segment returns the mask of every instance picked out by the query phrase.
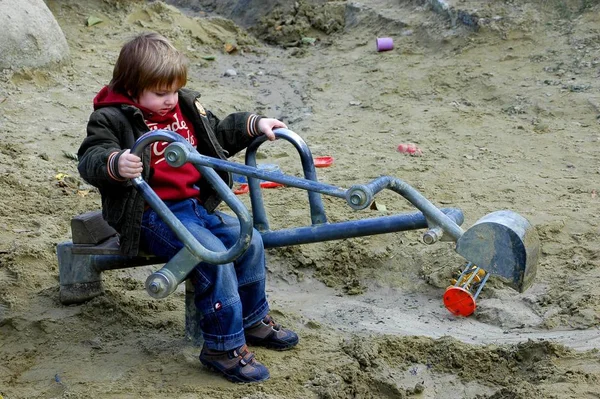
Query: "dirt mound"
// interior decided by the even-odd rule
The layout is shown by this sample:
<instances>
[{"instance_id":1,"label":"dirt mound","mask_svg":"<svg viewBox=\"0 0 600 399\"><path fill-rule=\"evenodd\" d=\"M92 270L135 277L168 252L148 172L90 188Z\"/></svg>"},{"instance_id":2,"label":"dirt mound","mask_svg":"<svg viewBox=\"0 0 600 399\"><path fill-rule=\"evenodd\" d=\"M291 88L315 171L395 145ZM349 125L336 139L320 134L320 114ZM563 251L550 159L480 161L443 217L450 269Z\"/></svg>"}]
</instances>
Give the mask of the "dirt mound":
<instances>
[{"instance_id":1,"label":"dirt mound","mask_svg":"<svg viewBox=\"0 0 600 399\"><path fill-rule=\"evenodd\" d=\"M345 4L341 2L328 3L319 5L310 4L305 2L296 2L292 10L284 10L277 8L272 12L261 18L258 24L250 30L267 43L281 45L285 47L297 47L303 45L314 45L317 40L326 35L342 31L345 26Z\"/></svg>"}]
</instances>

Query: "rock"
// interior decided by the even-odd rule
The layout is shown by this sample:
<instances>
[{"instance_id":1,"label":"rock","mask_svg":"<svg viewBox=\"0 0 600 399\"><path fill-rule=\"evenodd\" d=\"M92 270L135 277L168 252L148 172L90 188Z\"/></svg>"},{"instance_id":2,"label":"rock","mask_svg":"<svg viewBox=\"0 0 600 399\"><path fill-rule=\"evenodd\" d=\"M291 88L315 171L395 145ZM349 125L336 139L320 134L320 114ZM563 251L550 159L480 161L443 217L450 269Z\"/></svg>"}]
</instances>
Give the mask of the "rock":
<instances>
[{"instance_id":1,"label":"rock","mask_svg":"<svg viewBox=\"0 0 600 399\"><path fill-rule=\"evenodd\" d=\"M23 0L16 2L0 2L0 24L3 28L0 33L0 68L5 69L27 67L35 68L62 61L69 57L69 48L63 33L57 22L43 0Z\"/></svg>"}]
</instances>

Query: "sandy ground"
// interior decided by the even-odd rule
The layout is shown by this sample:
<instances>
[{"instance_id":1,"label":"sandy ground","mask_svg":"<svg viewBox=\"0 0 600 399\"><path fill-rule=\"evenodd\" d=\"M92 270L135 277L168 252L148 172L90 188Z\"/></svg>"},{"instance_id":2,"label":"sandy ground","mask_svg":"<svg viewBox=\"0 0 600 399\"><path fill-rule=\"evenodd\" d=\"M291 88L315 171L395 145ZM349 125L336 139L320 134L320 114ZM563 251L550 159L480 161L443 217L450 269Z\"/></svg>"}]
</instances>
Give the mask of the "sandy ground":
<instances>
[{"instance_id":1,"label":"sandy ground","mask_svg":"<svg viewBox=\"0 0 600 399\"><path fill-rule=\"evenodd\" d=\"M69 64L45 71L2 71L0 90L0 228L0 395L5 398L407 398L598 398L600 372L598 327L600 319L598 198L600 165L598 158L600 9L591 2L462 2L466 10L477 8L480 30L449 25L448 20L410 2L366 1L362 5L331 2L323 7L301 7L293 17L275 14L249 32L231 22L202 13L188 14L159 2L47 1L69 41L72 57ZM184 301L181 289L164 300L152 300L142 286L152 267L106 272L104 278L106 294L81 305L64 306L60 304L56 244L70 239L69 221L73 215L100 208L99 193L79 179L72 155L83 138L93 96L109 80L120 45L132 35L151 28L169 37L191 59L189 86L203 91L204 105L221 116L236 110L254 110L283 120L306 140L315 156L334 156L333 166L318 170L319 180L345 188L385 175L395 176L414 186L436 205L463 209L466 228L491 211L510 209L528 218L538 231L542 247L535 284L521 295L493 277L482 292L475 315L456 319L443 307L441 297L453 274L465 264L450 241L428 246L420 241L421 232L413 231L269 250L269 296L276 319L301 334L301 343L295 350L282 353L256 349L257 357L271 369L271 379L263 384L236 385L203 368L197 360L199 350L184 339ZM299 189L286 188L265 191L266 206L272 229L310 225L306 194ZM393 193L385 192L376 197L380 208L354 212L339 198L323 199L330 222L415 211L408 202ZM280 141L261 146L261 162L278 163L285 173L299 175L301 168L294 149ZM424 152L420 158L396 152L399 143L414 143ZM375 37L394 37L394 51L375 52ZM85 26L89 15L103 20L95 26ZM228 42L238 46L232 54L222 50ZM223 76L231 68L237 75Z\"/></svg>"}]
</instances>

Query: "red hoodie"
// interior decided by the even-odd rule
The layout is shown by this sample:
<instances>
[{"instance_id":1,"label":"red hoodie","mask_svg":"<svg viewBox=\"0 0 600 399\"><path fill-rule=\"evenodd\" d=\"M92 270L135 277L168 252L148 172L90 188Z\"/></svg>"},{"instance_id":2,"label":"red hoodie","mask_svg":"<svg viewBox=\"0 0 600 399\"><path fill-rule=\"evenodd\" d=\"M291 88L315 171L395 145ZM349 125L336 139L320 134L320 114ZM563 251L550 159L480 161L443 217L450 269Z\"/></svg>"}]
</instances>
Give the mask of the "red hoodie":
<instances>
[{"instance_id":1,"label":"red hoodie","mask_svg":"<svg viewBox=\"0 0 600 399\"><path fill-rule=\"evenodd\" d=\"M154 142L151 146L151 155L150 166L153 171L150 175L149 184L161 199L165 201L180 200L199 196L199 190L196 184L202 175L190 162L178 168L171 167L164 158L164 151L169 142ZM135 106L143 112L144 118L149 130L167 129L178 133L195 147L197 143L192 124L180 110L179 104L170 112L163 116L155 114L136 103L129 97L111 90L106 85L94 98L94 109L124 104Z\"/></svg>"}]
</instances>

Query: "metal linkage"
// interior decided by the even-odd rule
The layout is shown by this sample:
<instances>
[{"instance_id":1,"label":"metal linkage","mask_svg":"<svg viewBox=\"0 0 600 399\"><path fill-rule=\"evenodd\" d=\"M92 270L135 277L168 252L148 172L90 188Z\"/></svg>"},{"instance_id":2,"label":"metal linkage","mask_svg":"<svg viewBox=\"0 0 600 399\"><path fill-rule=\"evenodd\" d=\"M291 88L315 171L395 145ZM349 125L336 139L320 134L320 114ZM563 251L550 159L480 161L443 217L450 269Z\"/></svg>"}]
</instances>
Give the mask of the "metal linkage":
<instances>
[{"instance_id":1,"label":"metal linkage","mask_svg":"<svg viewBox=\"0 0 600 399\"><path fill-rule=\"evenodd\" d=\"M170 143L164 153L166 161L175 168L190 162L200 171L238 218L240 223L240 234L233 246L222 252L211 251L200 244L141 177L131 180L134 186L148 203L170 227L184 244L179 253L146 280L146 290L154 298L163 298L172 293L198 263L205 262L217 265L231 262L244 253L250 243L254 227L260 232L265 246L269 248L427 228L422 240L430 245L440 240L455 241L457 253L487 272L505 277L517 289L522 291L531 284L535 275L539 243L535 230L524 217L507 210L494 212L482 218L465 233L460 226L464 220L462 211L454 208L439 209L406 182L390 176L381 176L366 184L356 184L347 189L319 182L311 152L300 136L287 129L275 129L275 137L291 143L298 150L305 178L257 168L256 157L257 149L266 141L266 137L260 137L253 141L246 151L246 162L242 164L202 155L177 133L165 130L151 131L139 138L132 149L133 153L141 156L147 146L158 141ZM71 303L88 299L101 292L100 272L109 269L156 263L158 259L119 257L117 240L111 239L110 245L94 238L91 233L90 243L62 243L58 249L61 285L61 300ZM270 229L260 187L261 179L308 191L311 225L274 231ZM334 223L327 222L321 194L343 199L354 210L366 209L373 201L376 194L385 189L392 190L410 202L419 212L377 217ZM215 169L248 177L252 214L219 176ZM99 215L82 225L98 228L102 219ZM115 232L105 225L102 237L111 237Z\"/></svg>"},{"instance_id":2,"label":"metal linkage","mask_svg":"<svg viewBox=\"0 0 600 399\"><path fill-rule=\"evenodd\" d=\"M256 152L260 145L266 141L265 136L255 140L248 148L246 154L246 165L202 155L195 151L186 150L190 146L180 142L174 142L165 149L165 157L170 164L175 166L190 162L198 167L206 167L247 176L251 200L255 228L260 231L265 247L270 248L394 232L425 228L429 226L439 228L438 237L447 232L454 241L464 233L459 226L465 220L461 210L451 208L440 210L413 188L402 180L386 176L377 179L365 185L356 185L347 190L318 181L312 155L306 143L295 133L287 129L276 129L275 134L278 139L285 139L295 146L300 156L304 172L304 178L258 169L256 163ZM270 231L260 187L260 180L266 180L306 190L308 194L312 226ZM351 208L359 210L369 206L377 193L386 188L396 192L404 197L422 212L378 217L346 222L328 223L320 195L322 194L345 199ZM438 239L428 241L433 243Z\"/></svg>"},{"instance_id":3,"label":"metal linkage","mask_svg":"<svg viewBox=\"0 0 600 399\"><path fill-rule=\"evenodd\" d=\"M151 274L146 281L146 290L153 298L163 298L171 294L200 261L218 265L233 261L246 250L251 240L254 226L262 236L265 247L269 248L425 228L431 228L425 234L434 238L425 241L432 244L447 231L450 238L455 238L462 233L463 213L458 209L438 209L410 186L398 179L383 176L366 185L355 185L348 190L319 182L311 152L305 142L295 133L286 129L276 129L275 136L293 144L299 154L304 172L304 179L257 168L256 151L267 138L261 137L253 141L246 151L246 165L201 155L181 136L171 131L159 130L149 132L140 137L132 148L132 152L140 157L148 145L158 141L170 143L165 150L165 158L170 165L177 167L190 162L198 169L237 216L240 223L240 235L233 246L222 252L211 251L200 244L141 177L131 180L134 186L148 203L178 236L185 246L159 270ZM150 256L125 257L120 255L116 233L102 218L100 212L90 212L72 219L73 242L60 243L57 250L60 274L61 300L64 304L82 302L103 293L101 273L107 270L163 263L162 259ZM311 226L270 231L260 187L260 180L267 180L306 190L308 194L311 220ZM370 204L375 194L386 187L404 196L422 212L411 213L328 224L321 198L322 194L344 199L354 209L364 209ZM249 185L253 216L215 171L215 169L247 176Z\"/></svg>"}]
</instances>

